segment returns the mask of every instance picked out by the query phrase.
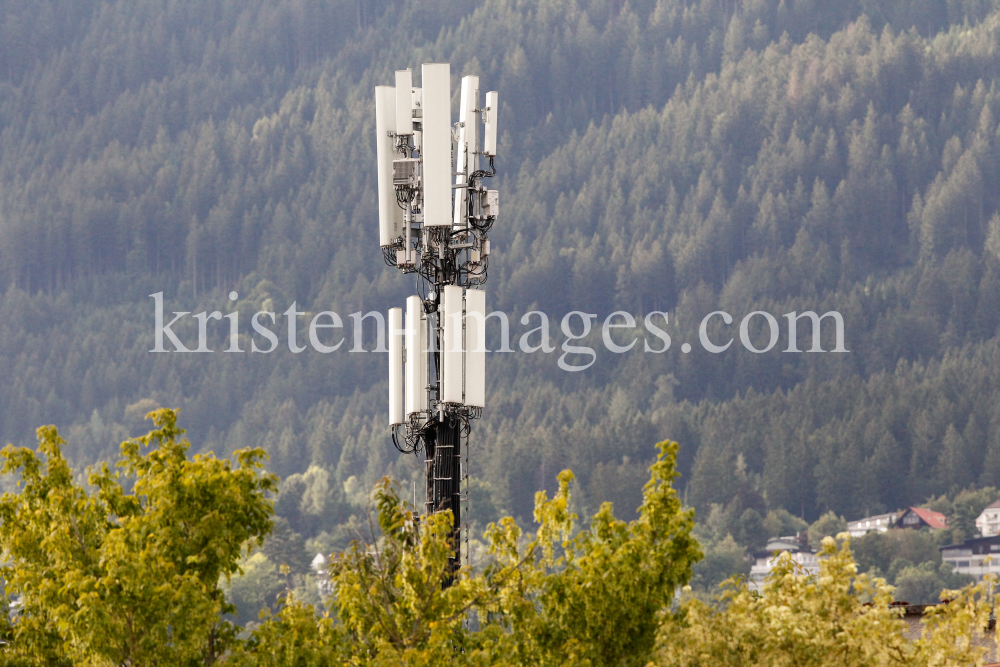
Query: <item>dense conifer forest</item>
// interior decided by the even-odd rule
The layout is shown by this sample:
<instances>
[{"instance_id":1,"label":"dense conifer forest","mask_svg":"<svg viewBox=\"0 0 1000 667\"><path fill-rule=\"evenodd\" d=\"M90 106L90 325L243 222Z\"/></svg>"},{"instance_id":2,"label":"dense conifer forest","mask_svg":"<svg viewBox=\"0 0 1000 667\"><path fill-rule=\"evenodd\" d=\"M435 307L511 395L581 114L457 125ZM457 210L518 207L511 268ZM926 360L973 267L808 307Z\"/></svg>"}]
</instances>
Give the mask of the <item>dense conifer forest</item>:
<instances>
[{"instance_id":1,"label":"dense conifer forest","mask_svg":"<svg viewBox=\"0 0 1000 667\"><path fill-rule=\"evenodd\" d=\"M696 511L708 552L723 558L777 531L812 523L827 513L850 519L935 499L951 507L963 490L1000 485L1000 9L993 0L742 0L485 0L349 0L2 0L0 18L0 440L29 445L39 424L57 424L75 468L115 457L120 440L146 430L141 417L156 406L176 407L198 447L224 455L244 446L264 447L280 483L278 540L319 549L345 545L362 514L370 484L386 473L420 486L421 463L393 450L386 423L386 356L371 352L224 354L225 321L211 331L215 354L153 354L153 293L163 291L167 311L239 310L243 328L258 310L350 313L401 306L413 283L382 263L377 234L373 86L392 83L393 69L450 61L454 79L473 73L502 96L498 178L502 210L494 231L487 304L512 316L542 309L557 321L567 312L668 312L674 346L664 353L600 354L585 373L562 372L553 353L490 355L488 408L472 434L471 499L477 531L504 512L529 519L535 489L555 490L557 471L570 466L581 481L573 500L584 517L612 499L620 516L633 516L659 439L678 440L681 495ZM770 352L679 353L681 341L696 341L700 319L716 309L734 315L838 310L845 317L848 354L785 354L786 337ZM197 327L190 319L178 334L193 340Z\"/></svg>"}]
</instances>

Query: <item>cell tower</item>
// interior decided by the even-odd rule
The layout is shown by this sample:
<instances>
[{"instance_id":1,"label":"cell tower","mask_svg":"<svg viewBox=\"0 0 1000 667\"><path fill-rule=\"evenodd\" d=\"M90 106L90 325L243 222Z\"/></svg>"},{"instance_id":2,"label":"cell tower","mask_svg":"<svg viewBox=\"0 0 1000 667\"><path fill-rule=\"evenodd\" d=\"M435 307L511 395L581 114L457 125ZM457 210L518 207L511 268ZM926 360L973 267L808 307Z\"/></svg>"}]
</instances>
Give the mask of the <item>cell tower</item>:
<instances>
[{"instance_id":1,"label":"cell tower","mask_svg":"<svg viewBox=\"0 0 1000 667\"><path fill-rule=\"evenodd\" d=\"M421 88L414 87L411 69L395 71L395 86L375 87L380 243L386 264L416 275L416 295L407 298L406 307L389 310L389 421L394 445L403 453L424 454L426 481L426 513L450 509L454 517L454 570L459 565L462 504L462 481L467 480L470 421L481 416L485 398L485 291L490 246L488 234L498 214L498 193L483 186L483 179L493 177L497 142L498 92L487 92L485 105L480 107L479 76L462 77L459 119L453 123L451 111L451 65L434 63L421 66ZM489 169L480 169L480 161L488 162Z\"/></svg>"}]
</instances>

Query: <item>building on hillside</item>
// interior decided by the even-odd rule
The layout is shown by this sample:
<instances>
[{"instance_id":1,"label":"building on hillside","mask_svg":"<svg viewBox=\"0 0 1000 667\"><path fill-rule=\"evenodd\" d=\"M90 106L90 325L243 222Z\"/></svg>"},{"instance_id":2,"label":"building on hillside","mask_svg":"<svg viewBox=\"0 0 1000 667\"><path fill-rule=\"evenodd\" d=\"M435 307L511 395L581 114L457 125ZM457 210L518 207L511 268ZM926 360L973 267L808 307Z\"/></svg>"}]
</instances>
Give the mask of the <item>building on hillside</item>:
<instances>
[{"instance_id":1,"label":"building on hillside","mask_svg":"<svg viewBox=\"0 0 1000 667\"><path fill-rule=\"evenodd\" d=\"M881 532L885 532L896 523L899 512L891 512L893 513L882 514L864 518L854 521L848 522L848 531L851 537L859 537L873 531Z\"/></svg>"},{"instance_id":2,"label":"building on hillside","mask_svg":"<svg viewBox=\"0 0 1000 667\"><path fill-rule=\"evenodd\" d=\"M942 514L925 508L911 507L900 513L897 519L895 525L902 528L913 528L917 529L927 527L934 529L942 529L947 527L946 517Z\"/></svg>"},{"instance_id":3,"label":"building on hillside","mask_svg":"<svg viewBox=\"0 0 1000 667\"><path fill-rule=\"evenodd\" d=\"M975 524L982 537L987 537L1000 534L1000 500L996 500L985 508L976 520Z\"/></svg>"},{"instance_id":4,"label":"building on hillside","mask_svg":"<svg viewBox=\"0 0 1000 667\"><path fill-rule=\"evenodd\" d=\"M950 565L954 572L973 576L978 580L982 580L986 574L1000 575L1000 535L973 538L959 544L948 545L940 548L942 560Z\"/></svg>"},{"instance_id":5,"label":"building on hillside","mask_svg":"<svg viewBox=\"0 0 1000 667\"><path fill-rule=\"evenodd\" d=\"M792 536L778 537L773 537L769 539L767 545L761 553L766 553L771 554L775 552L788 551L796 552L807 550L808 546L808 537L806 531L801 531Z\"/></svg>"},{"instance_id":6,"label":"building on hillside","mask_svg":"<svg viewBox=\"0 0 1000 667\"><path fill-rule=\"evenodd\" d=\"M333 595L333 586L328 568L329 564L328 558L321 553L317 553L310 565L310 569L314 572L316 579L317 591L323 600Z\"/></svg>"},{"instance_id":7,"label":"building on hillside","mask_svg":"<svg viewBox=\"0 0 1000 667\"><path fill-rule=\"evenodd\" d=\"M778 556L783 553L787 552L791 553L792 560L800 566L804 572L811 575L818 574L820 559L815 553L808 549L805 531L793 536L771 538L764 550L754 553L754 563L751 568L748 585L749 590L760 592L766 578L773 568Z\"/></svg>"}]
</instances>

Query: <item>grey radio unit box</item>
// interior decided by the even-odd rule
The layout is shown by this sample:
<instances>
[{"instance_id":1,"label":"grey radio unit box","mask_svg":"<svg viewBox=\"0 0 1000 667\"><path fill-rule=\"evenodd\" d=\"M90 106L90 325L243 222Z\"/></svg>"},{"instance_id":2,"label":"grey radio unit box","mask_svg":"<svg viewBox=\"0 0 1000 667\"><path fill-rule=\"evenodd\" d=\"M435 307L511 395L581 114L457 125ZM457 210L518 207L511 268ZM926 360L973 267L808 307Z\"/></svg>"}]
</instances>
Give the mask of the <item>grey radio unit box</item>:
<instances>
[{"instance_id":1,"label":"grey radio unit box","mask_svg":"<svg viewBox=\"0 0 1000 667\"><path fill-rule=\"evenodd\" d=\"M402 158L393 161L393 184L396 186L406 186L415 188L418 184L419 164L419 159L413 158Z\"/></svg>"}]
</instances>

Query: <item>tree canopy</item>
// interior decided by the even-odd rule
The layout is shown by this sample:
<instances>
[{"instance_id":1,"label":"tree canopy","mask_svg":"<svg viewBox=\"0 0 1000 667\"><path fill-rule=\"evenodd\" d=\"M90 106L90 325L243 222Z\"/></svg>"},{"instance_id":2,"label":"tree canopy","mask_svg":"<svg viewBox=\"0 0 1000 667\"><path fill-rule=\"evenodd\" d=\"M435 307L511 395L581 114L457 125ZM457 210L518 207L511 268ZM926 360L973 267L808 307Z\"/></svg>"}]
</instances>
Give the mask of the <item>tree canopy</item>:
<instances>
[{"instance_id":1,"label":"tree canopy","mask_svg":"<svg viewBox=\"0 0 1000 667\"><path fill-rule=\"evenodd\" d=\"M585 527L578 530L571 497L572 472L562 471L556 494L536 493L533 532L524 532L510 516L488 526L480 556L454 572L448 562L453 548L450 511L419 517L390 479L376 485L370 537L331 555L328 574L332 584L323 614L290 591L260 613L259 623L245 631L221 619L234 608L223 596L222 581L240 574L239 553L267 544L276 479L261 470L261 450L239 450L235 466L209 455L188 457L189 444L176 426L176 411L151 412L157 428L140 439L124 442L117 472L105 466L88 474L89 489L78 485L60 449L64 444L53 427L40 428L38 452L10 446L1 452L4 474L20 473L22 488L0 498L0 543L7 557L0 662L11 665L222 665L265 667L343 664L362 665L715 665L980 665L991 602L984 584L949 593L953 600L926 613L916 638L908 639L885 579L858 574L846 534L823 538L820 574L807 575L785 556L758 592L748 590L745 577L728 580L714 606L687 595L694 565L703 556L693 535L693 512L684 509L674 488L677 443L660 442L636 520L615 519L613 506L606 502Z\"/></svg>"},{"instance_id":2,"label":"tree canopy","mask_svg":"<svg viewBox=\"0 0 1000 667\"><path fill-rule=\"evenodd\" d=\"M236 467L209 454L188 458L189 441L178 439L184 432L176 426L176 411L162 409L149 414L158 428L141 438L123 442L116 471L105 465L87 475L88 489L78 484L60 449L65 443L52 425L38 429L38 451L9 446L0 451L2 475L20 474L20 490L0 497L0 545L7 560L1 569L8 609L15 613L2 616L5 661L26 664L104 665L213 664L231 647L237 632L219 616L232 610L218 584L237 573L240 553L248 545L260 546L271 527L272 505L266 494L277 489L277 478L261 470L265 452L254 448L236 452Z\"/></svg>"}]
</instances>

